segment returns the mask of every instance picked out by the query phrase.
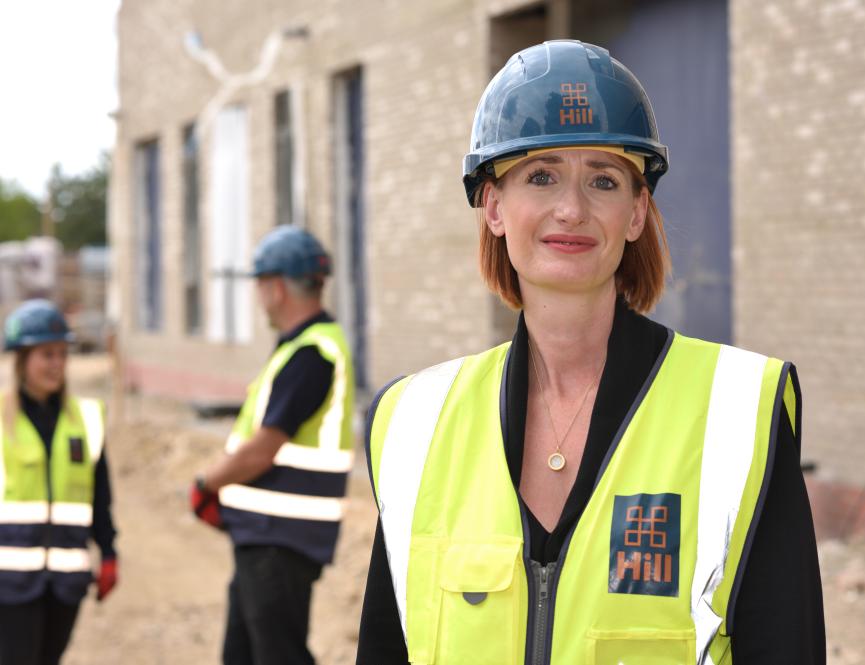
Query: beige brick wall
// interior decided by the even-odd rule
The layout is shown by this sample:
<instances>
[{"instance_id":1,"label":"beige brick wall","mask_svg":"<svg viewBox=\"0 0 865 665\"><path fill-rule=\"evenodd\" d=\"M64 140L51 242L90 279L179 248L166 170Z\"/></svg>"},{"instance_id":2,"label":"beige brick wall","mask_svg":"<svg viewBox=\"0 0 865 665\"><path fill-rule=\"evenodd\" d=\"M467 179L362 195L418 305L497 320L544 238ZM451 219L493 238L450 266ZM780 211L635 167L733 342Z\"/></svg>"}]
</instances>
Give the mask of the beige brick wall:
<instances>
[{"instance_id":1,"label":"beige brick wall","mask_svg":"<svg viewBox=\"0 0 865 665\"><path fill-rule=\"evenodd\" d=\"M865 3L861 0L774 0L766 2L735 0L730 3L733 140L733 251L735 340L738 344L795 362L799 370L804 396L803 457L818 461L822 475L862 483L865 455L861 432L865 429L865 318L865 199L862 174L865 167Z\"/></svg>"},{"instance_id":2,"label":"beige brick wall","mask_svg":"<svg viewBox=\"0 0 865 665\"><path fill-rule=\"evenodd\" d=\"M242 387L268 352L273 338L257 313L254 343L247 346L212 345L184 334L180 278L182 247L181 128L196 117L218 88L209 75L183 51L183 35L195 27L231 71L247 71L256 64L263 39L278 26L307 26L310 37L285 41L269 78L253 89L241 89L233 100L247 105L250 123L250 194L252 233L256 239L274 224L273 96L286 86L302 97L306 218L309 227L334 249L334 75L360 65L364 75L369 352L370 384L378 386L394 376L487 346L507 334L476 272L476 222L463 197L459 174L475 104L489 76L491 17L529 5L519 0L438 0L431 3L273 0L124 0L119 17L121 107L111 195L112 241L115 247L115 287L122 303L122 339L134 364L179 371L215 370L224 382ZM865 464L865 447L857 439L865 418L865 291L859 285L865 265L865 202L859 176L865 160L865 0L784 0L762 3L730 2L733 220L734 332L737 344L794 361L799 366L805 397L804 457L819 461L822 475L858 481ZM156 137L161 141L164 227L165 327L160 335L142 334L133 326L132 159L135 142ZM207 141L202 146L201 228L208 232ZM550 11L549 35L562 20L565 2ZM337 299L332 287L326 297L332 306Z\"/></svg>"},{"instance_id":3,"label":"beige brick wall","mask_svg":"<svg viewBox=\"0 0 865 665\"><path fill-rule=\"evenodd\" d=\"M375 388L391 378L455 356L483 349L499 339L493 323L493 302L479 279L476 263L476 218L465 202L461 181L461 160L467 146L475 104L489 77L489 17L528 5L515 1L466 3L461 0L440 0L430 3L324 1L316 3L263 0L213 2L205 0L124 0L119 14L120 64L120 115L112 195L112 241L116 250L115 288L122 298L122 336L131 364L182 370L216 368L223 377L245 382L258 367L273 340L260 315L256 314L255 340L251 346L214 345L183 333L182 272L181 128L196 117L218 88L210 76L183 51L185 31L195 28L231 71L246 72L257 63L260 46L270 31L279 26L307 26L309 38L285 40L272 73L258 87L238 91L233 100L247 106L250 126L250 193L252 230L255 240L274 225L273 96L286 86L302 96L303 112L307 224L332 250L335 246L333 76L360 65L364 75L369 354L370 382ZM137 331L133 319L132 159L136 142L159 137L161 146L164 251L164 329L157 335ZM208 227L207 139L201 149L201 209L203 234ZM330 288L326 296L332 306L338 295ZM203 273L209 271L205 244Z\"/></svg>"}]
</instances>

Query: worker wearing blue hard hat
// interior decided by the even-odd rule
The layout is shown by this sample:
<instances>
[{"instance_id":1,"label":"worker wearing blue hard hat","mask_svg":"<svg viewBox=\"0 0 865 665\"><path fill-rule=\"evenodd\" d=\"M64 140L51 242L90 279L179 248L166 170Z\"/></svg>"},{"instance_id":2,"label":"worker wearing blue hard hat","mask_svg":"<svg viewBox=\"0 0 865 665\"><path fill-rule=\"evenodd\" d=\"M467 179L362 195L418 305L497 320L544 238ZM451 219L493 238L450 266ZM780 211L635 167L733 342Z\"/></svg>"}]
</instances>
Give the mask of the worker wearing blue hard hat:
<instances>
[{"instance_id":1,"label":"worker wearing blue hard hat","mask_svg":"<svg viewBox=\"0 0 865 665\"><path fill-rule=\"evenodd\" d=\"M795 366L735 347L688 338L646 317L662 295L670 262L662 218L652 194L671 164L646 93L637 78L604 48L571 39L538 44L514 54L488 85L478 104L462 178L470 205L478 209L481 273L490 289L520 314L513 342L435 366L389 384L376 399L369 420L367 455L379 516L362 615L357 658L358 665L404 665L408 663L546 664L701 663L748 665L825 663L825 635L818 558L808 499L798 462L801 437L801 399Z\"/></svg>"},{"instance_id":2,"label":"worker wearing blue hard hat","mask_svg":"<svg viewBox=\"0 0 865 665\"><path fill-rule=\"evenodd\" d=\"M295 227L279 226L262 238L254 252L252 275L255 279L260 304L279 338L273 353L252 385L226 444L225 455L196 478L190 496L193 512L205 522L228 532L234 546L235 572L229 588L229 601L223 653L224 665L267 665L286 662L309 665L315 661L306 644L312 586L324 566L332 561L342 514L347 475L353 464L352 442L353 370L348 346L341 328L322 307L322 288L331 268L329 255L311 233Z\"/></svg>"},{"instance_id":3,"label":"worker wearing blue hard hat","mask_svg":"<svg viewBox=\"0 0 865 665\"><path fill-rule=\"evenodd\" d=\"M13 389L0 394L0 480L0 663L27 665L57 665L70 638L81 601L94 580L88 542L95 541L102 557L96 578L98 600L105 599L117 582L117 559L113 544L115 535L110 506L111 494L105 445L103 406L98 400L74 397L67 391L66 368L68 345L74 339L61 312L48 300L30 300L9 313L4 326L4 348L14 353Z\"/></svg>"},{"instance_id":4,"label":"worker wearing blue hard hat","mask_svg":"<svg viewBox=\"0 0 865 665\"><path fill-rule=\"evenodd\" d=\"M260 242L254 251L252 277L264 277L278 275L297 280L322 280L331 274L331 261L330 257L315 237L306 230L286 225L282 225L267 234Z\"/></svg>"},{"instance_id":5,"label":"worker wearing blue hard hat","mask_svg":"<svg viewBox=\"0 0 865 665\"><path fill-rule=\"evenodd\" d=\"M73 336L61 312L49 301L41 299L35 299L27 301L14 310L6 319L4 334L4 346L7 351L17 350L50 342L73 342Z\"/></svg>"}]
</instances>

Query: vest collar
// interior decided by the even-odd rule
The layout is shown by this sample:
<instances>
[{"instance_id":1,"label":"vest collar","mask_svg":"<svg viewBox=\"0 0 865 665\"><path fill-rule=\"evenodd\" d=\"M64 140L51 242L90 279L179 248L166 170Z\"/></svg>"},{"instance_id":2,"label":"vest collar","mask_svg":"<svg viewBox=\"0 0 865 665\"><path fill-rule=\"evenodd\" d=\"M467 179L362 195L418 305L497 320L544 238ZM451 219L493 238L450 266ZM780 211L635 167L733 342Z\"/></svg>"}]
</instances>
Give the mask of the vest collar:
<instances>
[{"instance_id":1,"label":"vest collar","mask_svg":"<svg viewBox=\"0 0 865 665\"><path fill-rule=\"evenodd\" d=\"M326 311L322 311L290 330L280 335L277 343L276 348L296 338L308 328L314 324L325 323L330 323L335 320Z\"/></svg>"}]
</instances>

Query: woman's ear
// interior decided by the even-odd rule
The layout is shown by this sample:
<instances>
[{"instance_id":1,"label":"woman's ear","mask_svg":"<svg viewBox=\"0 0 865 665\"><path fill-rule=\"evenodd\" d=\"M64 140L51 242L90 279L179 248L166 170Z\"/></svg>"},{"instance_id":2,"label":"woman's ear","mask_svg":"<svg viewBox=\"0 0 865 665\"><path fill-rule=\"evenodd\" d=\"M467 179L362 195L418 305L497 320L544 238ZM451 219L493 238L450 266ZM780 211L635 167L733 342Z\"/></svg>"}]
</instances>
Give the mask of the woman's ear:
<instances>
[{"instance_id":1,"label":"woman's ear","mask_svg":"<svg viewBox=\"0 0 865 665\"><path fill-rule=\"evenodd\" d=\"M644 185L634 200L634 206L632 218L626 236L626 240L632 242L636 241L641 235L645 225L647 215L649 194L647 189Z\"/></svg>"},{"instance_id":2,"label":"woman's ear","mask_svg":"<svg viewBox=\"0 0 865 665\"><path fill-rule=\"evenodd\" d=\"M482 199L484 212L484 219L492 234L497 237L503 237L505 234L505 230L502 212L501 193L501 189L491 182L485 182Z\"/></svg>"}]
</instances>

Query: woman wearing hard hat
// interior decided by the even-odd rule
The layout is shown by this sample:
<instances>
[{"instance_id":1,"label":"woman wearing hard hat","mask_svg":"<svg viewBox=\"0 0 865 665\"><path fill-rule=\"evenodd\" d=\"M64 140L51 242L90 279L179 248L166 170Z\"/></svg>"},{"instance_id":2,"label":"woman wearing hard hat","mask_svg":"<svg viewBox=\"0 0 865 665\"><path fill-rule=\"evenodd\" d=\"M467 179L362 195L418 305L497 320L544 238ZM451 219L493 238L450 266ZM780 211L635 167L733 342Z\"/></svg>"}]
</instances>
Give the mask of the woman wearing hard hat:
<instances>
[{"instance_id":1,"label":"woman wearing hard hat","mask_svg":"<svg viewBox=\"0 0 865 665\"><path fill-rule=\"evenodd\" d=\"M625 665L818 663L826 661L819 568L808 500L798 463L801 403L795 368L789 363L728 346L687 338L644 317L661 296L669 261L662 219L651 194L670 164L648 99L638 80L603 48L575 41L551 41L516 53L488 85L478 107L463 173L469 203L480 211L480 267L488 286L521 315L513 341L480 354L444 363L389 385L374 403L368 440L370 471L380 513L361 624L358 663Z\"/></svg>"},{"instance_id":2,"label":"woman wearing hard hat","mask_svg":"<svg viewBox=\"0 0 865 665\"><path fill-rule=\"evenodd\" d=\"M94 539L101 552L101 564L97 582L97 599L102 600L117 583L117 571L108 469L105 455L103 409L100 401L75 397L68 393L66 377L67 346L72 337L62 314L47 300L29 300L12 312L5 322L5 349L15 352L13 389L0 395L0 577L0 662L4 665L57 665L70 638L80 604L94 578L87 543Z\"/></svg>"}]
</instances>

